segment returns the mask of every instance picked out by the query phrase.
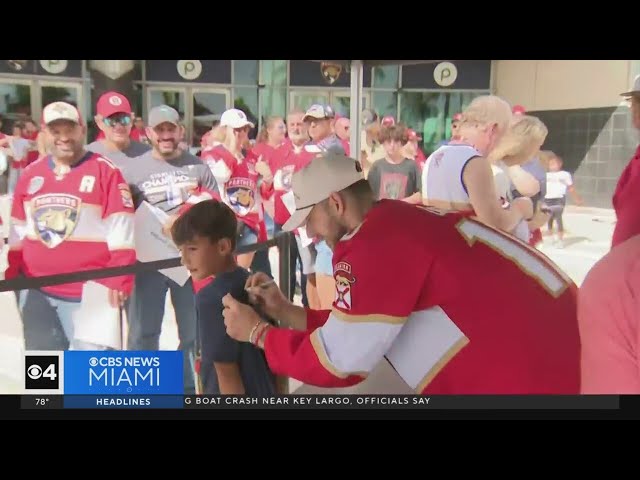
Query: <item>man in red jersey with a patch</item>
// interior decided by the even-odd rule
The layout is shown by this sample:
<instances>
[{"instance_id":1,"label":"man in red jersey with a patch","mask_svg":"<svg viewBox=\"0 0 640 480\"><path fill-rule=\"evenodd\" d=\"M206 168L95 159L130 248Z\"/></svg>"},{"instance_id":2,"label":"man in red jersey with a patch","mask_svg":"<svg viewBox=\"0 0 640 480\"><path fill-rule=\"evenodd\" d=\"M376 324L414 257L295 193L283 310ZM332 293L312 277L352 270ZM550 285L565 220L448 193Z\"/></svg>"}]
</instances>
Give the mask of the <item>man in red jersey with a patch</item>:
<instances>
[{"instance_id":1,"label":"man in red jersey with a patch","mask_svg":"<svg viewBox=\"0 0 640 480\"><path fill-rule=\"evenodd\" d=\"M135 263L133 205L131 193L119 169L109 161L99 155L85 150L83 143L85 128L77 109L66 102L54 102L44 108L42 118L50 154L31 164L19 178L13 200L8 260L9 265L5 275L8 280L17 276L36 277L100 268L123 266ZM83 281L22 291L19 295L19 306L23 320L26 350L51 350L61 348L59 341L76 350L99 350L107 347L78 340L74 334L74 318L81 305ZM121 307L133 288L133 275L95 280L108 288L108 299L112 307ZM66 339L60 334L58 325L62 326Z\"/></svg>"},{"instance_id":2,"label":"man in red jersey with a patch","mask_svg":"<svg viewBox=\"0 0 640 480\"><path fill-rule=\"evenodd\" d=\"M612 248L633 236L640 234L640 214L638 207L640 200L640 146L638 146L633 156L623 171L618 181L613 197L613 204L617 219L612 240ZM635 78L634 87L629 91L622 94L630 103L632 122L634 128L640 130L640 75Z\"/></svg>"},{"instance_id":3,"label":"man in red jersey with a patch","mask_svg":"<svg viewBox=\"0 0 640 480\"><path fill-rule=\"evenodd\" d=\"M284 228L288 230L305 223L310 235L322 237L333 249L333 266L336 289L332 310L317 311L295 306L286 300L275 286L262 285L268 278L258 273L247 280L247 289L266 314L282 323L285 328L277 328L262 321L250 306L241 304L228 295L223 298L226 333L239 341L249 341L263 349L270 368L276 374L292 377L312 386L343 387L360 383L382 362L387 361L410 388L421 394L578 394L580 390L580 344L576 314L576 285L543 255L514 238L468 216L422 208L391 200L374 201L374 195L357 160L330 152L294 174L292 185L297 209Z\"/></svg>"},{"instance_id":4,"label":"man in red jersey with a patch","mask_svg":"<svg viewBox=\"0 0 640 480\"><path fill-rule=\"evenodd\" d=\"M292 197L291 188L291 181L293 173L306 166L316 154L316 150L309 145L308 124L304 122L305 112L298 110L290 111L286 117L289 140L285 148L279 148L277 154L272 157L270 165L274 178L273 184L274 204L274 233L279 233L291 214L285 202ZM300 258L302 272L301 281L303 305L318 306L319 302L317 295L314 264L316 251L313 244L303 245L299 232L295 232L296 243L290 247L290 268L291 278L290 299L294 298L296 280L295 274L298 255Z\"/></svg>"}]
</instances>

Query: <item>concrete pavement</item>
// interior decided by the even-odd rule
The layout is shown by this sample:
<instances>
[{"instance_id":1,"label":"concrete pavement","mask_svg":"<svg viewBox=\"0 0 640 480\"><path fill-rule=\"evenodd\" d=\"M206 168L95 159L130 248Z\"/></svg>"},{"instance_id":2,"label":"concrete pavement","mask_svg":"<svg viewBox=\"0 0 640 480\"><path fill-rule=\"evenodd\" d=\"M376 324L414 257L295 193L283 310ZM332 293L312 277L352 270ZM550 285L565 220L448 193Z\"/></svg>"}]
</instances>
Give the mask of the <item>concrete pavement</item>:
<instances>
[{"instance_id":1,"label":"concrete pavement","mask_svg":"<svg viewBox=\"0 0 640 480\"><path fill-rule=\"evenodd\" d=\"M589 270L609 249L615 218L612 210L569 207L564 217L565 228L567 232L564 248L557 248L550 239L546 238L540 250L548 256L579 285ZM24 348L20 321L13 292L1 292L0 299L0 393L19 393L23 390L21 386ZM178 344L177 329L171 302L167 296L163 329L160 341L161 349L175 349ZM317 392L317 389L305 386L300 389L300 382L291 381L290 389L299 393ZM270 252L271 265L277 281L278 250L274 248ZM0 200L0 213L3 217L4 224L8 225L8 214L5 203ZM6 247L0 257L0 272L4 271L6 263ZM361 387L359 391L367 391L366 381ZM383 370L377 374L386 377L387 372ZM404 386L397 384L397 390L401 392ZM300 298L296 296L296 302L300 304Z\"/></svg>"}]
</instances>

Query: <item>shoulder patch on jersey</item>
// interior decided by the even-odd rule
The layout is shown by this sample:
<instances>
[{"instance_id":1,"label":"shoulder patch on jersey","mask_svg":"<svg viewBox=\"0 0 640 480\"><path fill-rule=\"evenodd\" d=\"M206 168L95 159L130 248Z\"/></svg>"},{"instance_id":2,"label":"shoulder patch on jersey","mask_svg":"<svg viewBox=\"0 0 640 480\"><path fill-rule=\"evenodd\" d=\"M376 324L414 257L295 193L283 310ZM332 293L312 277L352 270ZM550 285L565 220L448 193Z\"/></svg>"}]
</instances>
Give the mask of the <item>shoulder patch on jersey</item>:
<instances>
[{"instance_id":1,"label":"shoulder patch on jersey","mask_svg":"<svg viewBox=\"0 0 640 480\"><path fill-rule=\"evenodd\" d=\"M123 206L126 208L134 208L132 196L129 186L125 183L121 183L117 185L122 199Z\"/></svg>"},{"instance_id":2,"label":"shoulder patch on jersey","mask_svg":"<svg viewBox=\"0 0 640 480\"><path fill-rule=\"evenodd\" d=\"M59 245L72 234L76 226L82 202L80 198L72 195L62 194L48 194L37 197L32 201L33 211L33 218L36 229L36 233L43 244L50 248L54 248Z\"/></svg>"},{"instance_id":3,"label":"shoulder patch on jersey","mask_svg":"<svg viewBox=\"0 0 640 480\"><path fill-rule=\"evenodd\" d=\"M346 262L338 262L334 268L334 276L336 287L336 293L334 302L336 307L343 310L351 310L352 306L351 290L351 286L356 280L352 273L352 268L350 264Z\"/></svg>"},{"instance_id":4,"label":"shoulder patch on jersey","mask_svg":"<svg viewBox=\"0 0 640 480\"><path fill-rule=\"evenodd\" d=\"M40 176L36 176L32 178L31 177L27 190L28 195L32 195L36 193L43 187L44 183L44 177Z\"/></svg>"}]
</instances>

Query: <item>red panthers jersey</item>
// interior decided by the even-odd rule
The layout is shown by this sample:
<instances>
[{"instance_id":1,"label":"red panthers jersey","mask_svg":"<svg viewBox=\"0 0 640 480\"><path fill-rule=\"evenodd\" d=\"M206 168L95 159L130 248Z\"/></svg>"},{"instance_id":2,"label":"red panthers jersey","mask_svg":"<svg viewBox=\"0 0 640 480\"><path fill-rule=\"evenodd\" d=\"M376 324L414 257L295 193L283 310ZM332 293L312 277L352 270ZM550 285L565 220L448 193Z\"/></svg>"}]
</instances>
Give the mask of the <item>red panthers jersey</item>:
<instances>
[{"instance_id":1,"label":"red panthers jersey","mask_svg":"<svg viewBox=\"0 0 640 480\"><path fill-rule=\"evenodd\" d=\"M257 158L252 154L248 154L241 162L221 144L209 152L202 158L203 162L207 163L215 176L221 190L221 197L226 204L230 206L235 213L237 218L258 234L259 242L267 239L262 206L262 194L258 184L259 174L255 169Z\"/></svg>"},{"instance_id":2,"label":"red panthers jersey","mask_svg":"<svg viewBox=\"0 0 640 480\"><path fill-rule=\"evenodd\" d=\"M291 191L293 173L305 167L318 153L307 151L305 144L299 149L295 147L293 143L290 142L276 150L274 155L270 159L269 165L274 176L273 184L274 196L274 220L276 224L283 225L290 218L291 214L282 200L282 196Z\"/></svg>"},{"instance_id":3,"label":"red panthers jersey","mask_svg":"<svg viewBox=\"0 0 640 480\"><path fill-rule=\"evenodd\" d=\"M578 394L580 390L580 344L576 310L576 285L544 255L515 238L465 215L440 213L393 200L382 200L375 205L358 228L339 242L334 250L333 263L336 292L332 311L308 311L307 332L271 328L265 336L265 353L272 371L316 386L341 387L360 383L384 358L415 392L426 394Z\"/></svg>"},{"instance_id":4,"label":"red panthers jersey","mask_svg":"<svg viewBox=\"0 0 640 480\"><path fill-rule=\"evenodd\" d=\"M14 194L11 216L9 263L6 277L11 278L21 273L28 277L36 277L85 270L129 265L135 263L133 202L129 188L120 171L109 161L97 154L88 152L77 164L65 171L57 168L50 156L43 157L29 166L20 177ZM82 295L82 282L45 287L43 291L62 298L79 299ZM95 280L110 288L130 293L133 285L133 275Z\"/></svg>"}]
</instances>

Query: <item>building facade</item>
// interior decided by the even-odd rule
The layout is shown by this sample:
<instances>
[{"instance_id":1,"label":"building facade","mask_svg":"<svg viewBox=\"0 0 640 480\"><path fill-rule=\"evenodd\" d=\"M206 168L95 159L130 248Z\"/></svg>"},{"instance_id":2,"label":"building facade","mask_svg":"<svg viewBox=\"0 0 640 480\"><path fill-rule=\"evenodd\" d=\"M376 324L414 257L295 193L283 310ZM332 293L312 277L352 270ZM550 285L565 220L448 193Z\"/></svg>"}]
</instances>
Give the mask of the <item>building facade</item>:
<instances>
[{"instance_id":1,"label":"building facade","mask_svg":"<svg viewBox=\"0 0 640 480\"><path fill-rule=\"evenodd\" d=\"M347 68L327 63L303 60L148 60L133 61L56 60L0 61L0 113L9 120L2 130L7 129L12 120L26 116L38 119L43 106L53 100L65 100L77 105L88 122L90 138L96 132L91 131L97 97L105 91L115 88L128 96L136 113L144 117L150 107L165 103L177 109L183 117L190 143L196 147L202 134L225 109L234 106L243 110L259 126L268 115L283 115L292 108L306 109L313 103L323 102L331 104L339 114L348 115L350 106L350 74ZM407 123L423 135L427 151L449 135L450 119L476 96L491 91L491 60L444 63L367 68L364 75L364 106L374 108L380 115L391 115Z\"/></svg>"},{"instance_id":2,"label":"building facade","mask_svg":"<svg viewBox=\"0 0 640 480\"><path fill-rule=\"evenodd\" d=\"M628 107L620 103L619 93L627 89L637 61L512 61L466 60L412 65L388 65L365 69L363 104L383 115L392 115L421 134L423 148L428 155L442 140L449 138L451 117L465 107L476 96L493 92L539 116L547 123L550 133L545 146L564 157L566 167L575 173L577 186L589 205L608 207L615 182L636 144L636 132L631 126ZM260 127L268 115L283 115L293 108L305 109L315 102L330 103L341 115L348 115L350 106L350 75L348 68L328 62L300 60L0 60L0 113L5 119L2 130L9 133L13 120L30 116L38 121L44 104L57 100L65 100L78 106L89 126L88 141L97 134L93 120L97 98L105 91L115 89L128 96L136 113L145 119L148 108L165 103L179 110L186 127L187 141L197 147L201 136L227 107L240 108Z\"/></svg>"},{"instance_id":3,"label":"building facade","mask_svg":"<svg viewBox=\"0 0 640 480\"><path fill-rule=\"evenodd\" d=\"M543 148L554 151L563 158L565 169L573 173L576 188L588 206L611 208L611 198L620 174L632 156L638 144L638 131L632 126L629 105L619 94L629 90L636 75L640 74L640 61L630 60L578 60L570 61L529 60L525 61L494 61L494 79L495 93L514 103L524 105L529 112L544 121L550 132Z\"/></svg>"}]
</instances>

